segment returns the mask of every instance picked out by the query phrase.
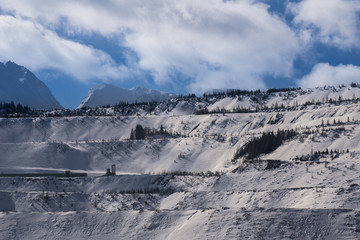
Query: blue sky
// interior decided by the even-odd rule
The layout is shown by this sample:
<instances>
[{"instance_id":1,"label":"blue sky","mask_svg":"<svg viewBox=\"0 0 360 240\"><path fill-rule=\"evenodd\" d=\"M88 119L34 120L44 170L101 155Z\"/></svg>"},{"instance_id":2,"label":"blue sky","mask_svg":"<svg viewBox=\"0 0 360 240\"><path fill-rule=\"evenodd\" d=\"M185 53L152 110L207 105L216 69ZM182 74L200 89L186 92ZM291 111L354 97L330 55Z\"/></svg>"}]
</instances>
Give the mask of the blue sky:
<instances>
[{"instance_id":1,"label":"blue sky","mask_svg":"<svg viewBox=\"0 0 360 240\"><path fill-rule=\"evenodd\" d=\"M102 1L88 0L69 1L13 0L1 0L0 5L0 61L13 61L28 68L47 84L54 95L64 107L73 108L79 104L91 87L101 83L106 83L127 88L139 86L175 93L201 93L213 89L235 88L244 89L263 89L277 87L309 87L344 84L360 81L360 0L240 0L236 1L206 0L195 1L191 0L174 1L156 0L106 0Z\"/></svg>"}]
</instances>

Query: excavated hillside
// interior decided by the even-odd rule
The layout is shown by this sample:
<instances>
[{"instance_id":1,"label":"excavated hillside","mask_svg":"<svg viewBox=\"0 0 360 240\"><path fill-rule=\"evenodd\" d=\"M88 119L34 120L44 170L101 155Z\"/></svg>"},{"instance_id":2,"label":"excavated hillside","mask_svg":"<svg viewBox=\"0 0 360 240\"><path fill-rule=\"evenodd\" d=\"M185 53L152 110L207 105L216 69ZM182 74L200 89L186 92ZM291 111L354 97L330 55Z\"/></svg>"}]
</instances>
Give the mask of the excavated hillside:
<instances>
[{"instance_id":1,"label":"excavated hillside","mask_svg":"<svg viewBox=\"0 0 360 240\"><path fill-rule=\"evenodd\" d=\"M360 213L358 203L360 191L359 165L360 155L360 106L358 102L359 87L339 87L304 91L300 90L274 93L265 98L250 96L213 97L205 100L184 99L160 103L153 111L137 110L135 114L116 114L112 108L102 109L106 114L99 116L92 115L67 117L63 116L52 117L0 118L0 168L3 173L54 172L68 170L87 173L88 177L0 177L1 239L90 239L119 239L124 238L137 239L238 239L356 239L360 237ZM144 139L135 139L130 136L140 124L145 131ZM102 176L113 163L117 168L117 176Z\"/></svg>"}]
</instances>

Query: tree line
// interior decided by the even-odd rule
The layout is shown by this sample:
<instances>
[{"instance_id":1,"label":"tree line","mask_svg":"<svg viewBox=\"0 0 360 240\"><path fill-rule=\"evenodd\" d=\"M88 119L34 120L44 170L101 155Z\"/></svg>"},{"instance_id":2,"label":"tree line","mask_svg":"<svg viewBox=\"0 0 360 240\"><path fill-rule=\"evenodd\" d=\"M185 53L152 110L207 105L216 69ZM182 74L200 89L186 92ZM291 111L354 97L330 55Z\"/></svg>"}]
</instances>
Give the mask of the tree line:
<instances>
[{"instance_id":1,"label":"tree line","mask_svg":"<svg viewBox=\"0 0 360 240\"><path fill-rule=\"evenodd\" d=\"M130 138L128 139L133 140L142 140L150 138L161 137L173 137L171 138L180 137L186 137L186 136L180 133L176 132L170 132L166 130L161 124L160 129L145 127L141 126L143 125L137 124L135 128L136 129L131 129Z\"/></svg>"},{"instance_id":2,"label":"tree line","mask_svg":"<svg viewBox=\"0 0 360 240\"><path fill-rule=\"evenodd\" d=\"M267 154L273 152L287 140L290 139L298 134L295 130L279 130L275 132L274 131L264 133L259 137L254 138L239 149L237 151L234 156L234 160L240 157L246 156L246 159L253 159L263 154Z\"/></svg>"},{"instance_id":3,"label":"tree line","mask_svg":"<svg viewBox=\"0 0 360 240\"><path fill-rule=\"evenodd\" d=\"M16 104L12 101L10 102L0 102L0 113L3 114L16 114L14 113L22 114L26 114L33 113L33 111L29 106L20 104L21 103Z\"/></svg>"}]
</instances>

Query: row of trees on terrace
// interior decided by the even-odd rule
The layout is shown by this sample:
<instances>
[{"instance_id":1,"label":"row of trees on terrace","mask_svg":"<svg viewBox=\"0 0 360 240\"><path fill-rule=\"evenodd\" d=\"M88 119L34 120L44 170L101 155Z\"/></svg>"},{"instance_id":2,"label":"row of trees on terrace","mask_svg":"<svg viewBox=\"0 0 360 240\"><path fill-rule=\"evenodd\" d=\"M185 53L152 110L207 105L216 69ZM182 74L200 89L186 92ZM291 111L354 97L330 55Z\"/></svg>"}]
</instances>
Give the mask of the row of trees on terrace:
<instances>
[{"instance_id":1,"label":"row of trees on terrace","mask_svg":"<svg viewBox=\"0 0 360 240\"><path fill-rule=\"evenodd\" d=\"M33 112L30 107L29 107L25 105L25 106L21 104L20 103L16 104L12 101L10 103L4 102L0 102L0 114L13 114L17 113L22 114L32 113Z\"/></svg>"},{"instance_id":2,"label":"row of trees on terrace","mask_svg":"<svg viewBox=\"0 0 360 240\"><path fill-rule=\"evenodd\" d=\"M142 140L150 138L161 137L185 137L185 135L180 134L182 133L172 132L168 132L161 124L160 129L145 127L141 126L143 125L137 124L135 128L136 129L131 129L130 138L130 140Z\"/></svg>"},{"instance_id":3,"label":"row of trees on terrace","mask_svg":"<svg viewBox=\"0 0 360 240\"><path fill-rule=\"evenodd\" d=\"M246 159L252 159L257 157L263 154L267 154L273 152L287 140L290 139L298 134L295 130L279 130L275 132L272 131L263 133L260 137L255 137L236 152L234 159L244 156L246 156Z\"/></svg>"}]
</instances>

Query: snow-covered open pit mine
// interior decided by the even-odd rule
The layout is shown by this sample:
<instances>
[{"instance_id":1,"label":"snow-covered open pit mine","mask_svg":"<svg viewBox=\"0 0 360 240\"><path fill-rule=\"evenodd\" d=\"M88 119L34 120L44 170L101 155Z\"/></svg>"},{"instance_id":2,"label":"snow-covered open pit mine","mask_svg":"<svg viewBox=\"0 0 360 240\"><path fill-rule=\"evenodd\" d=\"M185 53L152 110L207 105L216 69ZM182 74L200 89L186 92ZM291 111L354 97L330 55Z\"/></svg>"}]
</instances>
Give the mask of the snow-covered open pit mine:
<instances>
[{"instance_id":1,"label":"snow-covered open pit mine","mask_svg":"<svg viewBox=\"0 0 360 240\"><path fill-rule=\"evenodd\" d=\"M360 239L360 233L360 124L359 88L344 87L333 89L317 89L300 94L298 90L291 92L291 96L284 97L285 93L275 93L261 103L250 97L228 97L200 103L195 100L180 100L165 109L164 105L153 112L140 111L128 116L110 114L99 116L0 118L0 168L3 173L49 172L70 170L74 172L86 172L88 177L26 177L22 176L0 177L0 239ZM137 125L158 130L163 133L140 139L130 139L131 132L135 130ZM238 106L255 108L260 106L260 110L238 113L215 111L224 108L230 110ZM194 114L194 109L202 104L212 113ZM116 165L117 175L103 176L112 163Z\"/></svg>"}]
</instances>

